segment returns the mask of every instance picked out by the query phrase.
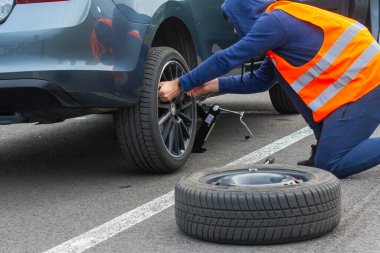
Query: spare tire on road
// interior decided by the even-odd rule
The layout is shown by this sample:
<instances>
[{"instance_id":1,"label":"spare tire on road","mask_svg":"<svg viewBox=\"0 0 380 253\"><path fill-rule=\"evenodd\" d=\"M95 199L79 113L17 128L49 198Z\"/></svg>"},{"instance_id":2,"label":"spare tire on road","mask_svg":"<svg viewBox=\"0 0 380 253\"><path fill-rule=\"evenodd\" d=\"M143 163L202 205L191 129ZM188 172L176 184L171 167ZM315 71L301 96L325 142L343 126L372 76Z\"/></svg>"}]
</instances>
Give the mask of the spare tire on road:
<instances>
[{"instance_id":1,"label":"spare tire on road","mask_svg":"<svg viewBox=\"0 0 380 253\"><path fill-rule=\"evenodd\" d=\"M175 187L175 210L177 226L186 234L199 239L219 243L246 244L270 244L292 242L314 238L326 234L338 225L341 217L341 196L339 180L329 172L314 168L283 165L259 165L255 164L221 168L206 169L193 174L180 181Z\"/></svg>"}]
</instances>

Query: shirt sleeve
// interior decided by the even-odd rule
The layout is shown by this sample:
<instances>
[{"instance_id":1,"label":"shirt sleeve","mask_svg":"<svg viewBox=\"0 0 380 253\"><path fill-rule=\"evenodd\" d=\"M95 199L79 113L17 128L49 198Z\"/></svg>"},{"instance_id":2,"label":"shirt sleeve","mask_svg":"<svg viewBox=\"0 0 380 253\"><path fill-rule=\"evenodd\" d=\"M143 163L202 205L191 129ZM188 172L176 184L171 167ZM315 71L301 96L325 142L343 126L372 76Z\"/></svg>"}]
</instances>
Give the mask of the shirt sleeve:
<instances>
[{"instance_id":1,"label":"shirt sleeve","mask_svg":"<svg viewBox=\"0 0 380 253\"><path fill-rule=\"evenodd\" d=\"M213 79L221 76L228 72L237 66L246 62L256 56L264 55L266 51L275 49L286 43L287 37L283 27L279 20L269 14L265 14L258 20L255 23L248 34L239 41L230 47L218 52L187 74L181 77L179 81L182 89L186 91L190 90L194 87L199 86Z\"/></svg>"},{"instance_id":2,"label":"shirt sleeve","mask_svg":"<svg viewBox=\"0 0 380 253\"><path fill-rule=\"evenodd\" d=\"M275 71L273 63L267 58L266 58L260 68L254 71L252 76L248 73L244 74L242 81L240 75L227 77L219 77L219 92L224 93L246 94L263 92L269 90L273 86L276 81Z\"/></svg>"}]
</instances>

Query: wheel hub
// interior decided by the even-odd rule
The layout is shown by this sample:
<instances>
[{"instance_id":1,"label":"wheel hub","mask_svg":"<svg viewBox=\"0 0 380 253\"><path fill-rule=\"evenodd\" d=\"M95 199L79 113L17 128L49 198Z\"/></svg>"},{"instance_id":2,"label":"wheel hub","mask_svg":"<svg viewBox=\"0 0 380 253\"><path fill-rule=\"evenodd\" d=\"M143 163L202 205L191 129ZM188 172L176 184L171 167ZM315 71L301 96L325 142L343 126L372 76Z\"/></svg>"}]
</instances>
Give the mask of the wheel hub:
<instances>
[{"instance_id":1,"label":"wheel hub","mask_svg":"<svg viewBox=\"0 0 380 253\"><path fill-rule=\"evenodd\" d=\"M267 184L274 185L278 184L285 185L292 185L297 184L297 179L290 175L278 174L261 172L253 173L249 172L247 173L228 175L220 178L213 184L224 186L244 186L265 185L269 185Z\"/></svg>"},{"instance_id":2,"label":"wheel hub","mask_svg":"<svg viewBox=\"0 0 380 253\"><path fill-rule=\"evenodd\" d=\"M171 113L173 116L176 115L177 111L175 103L172 102L170 106L170 109Z\"/></svg>"},{"instance_id":3,"label":"wheel hub","mask_svg":"<svg viewBox=\"0 0 380 253\"><path fill-rule=\"evenodd\" d=\"M308 173L299 172L291 170L283 169L260 169L250 168L250 169L231 171L227 171L219 173L211 174L201 178L201 182L207 184L215 185L225 187L255 187L278 186L289 186L301 184L310 180L312 176Z\"/></svg>"}]
</instances>

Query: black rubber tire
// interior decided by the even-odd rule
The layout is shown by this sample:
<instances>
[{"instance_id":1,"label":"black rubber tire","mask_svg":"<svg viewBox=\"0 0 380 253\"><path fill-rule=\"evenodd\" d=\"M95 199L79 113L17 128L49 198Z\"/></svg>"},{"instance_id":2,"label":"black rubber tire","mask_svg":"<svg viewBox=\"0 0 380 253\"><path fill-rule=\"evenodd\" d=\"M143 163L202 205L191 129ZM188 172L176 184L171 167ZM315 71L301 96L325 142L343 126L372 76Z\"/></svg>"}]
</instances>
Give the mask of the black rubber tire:
<instances>
[{"instance_id":1,"label":"black rubber tire","mask_svg":"<svg viewBox=\"0 0 380 253\"><path fill-rule=\"evenodd\" d=\"M299 113L291 101L288 97L285 92L277 82L269 91L271 101L273 106L277 112L284 114L297 114Z\"/></svg>"},{"instance_id":2,"label":"black rubber tire","mask_svg":"<svg viewBox=\"0 0 380 253\"><path fill-rule=\"evenodd\" d=\"M241 244L273 244L299 241L318 237L327 233L337 226L341 217L341 196L339 180L329 172L309 167L294 167L286 165L246 165L242 166L228 167L221 169L210 169L202 170L183 179L175 187L175 212L177 225L185 234L199 239L218 243ZM256 167L260 170L271 169L286 169L307 172L313 175L313 179L298 185L284 186L241 187L224 187L200 182L200 178L223 171L248 169Z\"/></svg>"},{"instance_id":3,"label":"black rubber tire","mask_svg":"<svg viewBox=\"0 0 380 253\"><path fill-rule=\"evenodd\" d=\"M126 165L131 168L146 172L163 173L173 172L178 169L187 161L190 156L195 137L196 121L196 102L192 98L194 117L191 136L188 148L181 156L177 157L172 156L166 148L161 136L158 123L158 114L157 110L158 98L158 85L161 73L166 63L172 60L180 62L187 73L189 69L183 57L175 49L164 47L151 48L147 61L143 82L140 94L139 104L133 108L123 108L114 113L114 123L116 130L116 135L127 161Z\"/></svg>"}]
</instances>

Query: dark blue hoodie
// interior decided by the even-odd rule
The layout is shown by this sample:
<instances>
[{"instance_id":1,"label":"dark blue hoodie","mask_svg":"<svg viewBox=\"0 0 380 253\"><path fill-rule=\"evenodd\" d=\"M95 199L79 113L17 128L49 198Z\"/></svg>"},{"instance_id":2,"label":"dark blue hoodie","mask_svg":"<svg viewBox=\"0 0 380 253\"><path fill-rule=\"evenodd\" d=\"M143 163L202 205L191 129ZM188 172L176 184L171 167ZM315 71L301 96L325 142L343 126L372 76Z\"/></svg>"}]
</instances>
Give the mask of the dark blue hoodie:
<instances>
[{"instance_id":1,"label":"dark blue hoodie","mask_svg":"<svg viewBox=\"0 0 380 253\"><path fill-rule=\"evenodd\" d=\"M266 8L276 0L226 0L222 6L222 10L235 28L240 39L239 41L230 47L215 54L208 59L192 71L180 78L180 84L182 88L187 91L194 87L199 86L215 78L219 77L256 56L264 55L266 51L273 50L291 64L297 66L301 66L313 58L321 46L323 41L323 32L318 28L305 22L301 21L282 11L276 10L269 13L265 13ZM219 79L219 91L225 93L252 93L265 91L271 88L279 74L275 70L273 64L266 58L260 68L254 72L252 78L249 74L245 74L241 82L240 76L223 77ZM278 78L280 82L282 78Z\"/></svg>"}]
</instances>

